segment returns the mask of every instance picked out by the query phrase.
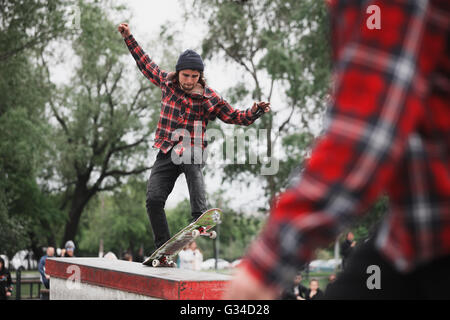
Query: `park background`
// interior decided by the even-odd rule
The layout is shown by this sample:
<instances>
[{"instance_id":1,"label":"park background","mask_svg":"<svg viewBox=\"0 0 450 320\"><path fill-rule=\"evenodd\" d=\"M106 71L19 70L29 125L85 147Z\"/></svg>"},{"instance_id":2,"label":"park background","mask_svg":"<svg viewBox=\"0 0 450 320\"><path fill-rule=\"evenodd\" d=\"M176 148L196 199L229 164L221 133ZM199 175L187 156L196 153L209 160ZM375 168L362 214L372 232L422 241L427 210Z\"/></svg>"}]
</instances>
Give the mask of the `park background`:
<instances>
[{"instance_id":1,"label":"park background","mask_svg":"<svg viewBox=\"0 0 450 320\"><path fill-rule=\"evenodd\" d=\"M118 23L128 22L135 37L149 55L165 70L173 70L179 53L189 48L198 51L205 60L207 82L237 109L246 109L255 101L271 101L273 110L252 125L253 129L266 129L267 135L264 144L256 146L254 141L246 141L246 157L253 151L267 158L276 158L280 168L275 175L260 175L262 162L238 164L235 158L225 163L206 166L205 175L210 206L223 208L224 218L219 231L219 257L230 261L240 258L264 225L273 200L299 175L302 166L321 131L330 90L331 61L328 18L325 2L309 0L217 1L210 0L118 1L28 0L24 1L3 1L0 7L0 142L0 253L12 258L17 251L27 249L38 259L46 246L63 247L67 239L76 242L76 256L98 256L101 242L104 252L111 251L120 257L126 250L135 256L142 247L146 256L153 251L153 237L145 207L146 182L156 155L151 147L160 107L160 91L143 78L117 30ZM186 182L181 175L167 205L168 222L172 233L184 227L191 217ZM370 213L353 227L357 242L366 239L388 207L384 196L370 209ZM225 140L212 142L211 147L225 155L227 137L234 137L243 129L215 121L208 126L223 131ZM213 245L202 238L198 243L206 259L213 256ZM316 253L318 258L333 259L334 248L332 244Z\"/></svg>"}]
</instances>

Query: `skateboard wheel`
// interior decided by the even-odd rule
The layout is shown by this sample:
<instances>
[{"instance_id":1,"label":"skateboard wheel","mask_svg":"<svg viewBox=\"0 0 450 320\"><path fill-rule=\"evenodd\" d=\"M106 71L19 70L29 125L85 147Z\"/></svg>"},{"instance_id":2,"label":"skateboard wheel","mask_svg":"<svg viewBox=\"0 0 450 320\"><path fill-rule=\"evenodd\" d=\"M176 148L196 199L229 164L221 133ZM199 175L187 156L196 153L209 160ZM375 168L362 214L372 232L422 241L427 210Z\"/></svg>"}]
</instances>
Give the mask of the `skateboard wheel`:
<instances>
[{"instance_id":1,"label":"skateboard wheel","mask_svg":"<svg viewBox=\"0 0 450 320\"><path fill-rule=\"evenodd\" d=\"M152 266L154 267L158 267L160 265L160 261L156 259L155 258L152 262Z\"/></svg>"},{"instance_id":2,"label":"skateboard wheel","mask_svg":"<svg viewBox=\"0 0 450 320\"><path fill-rule=\"evenodd\" d=\"M194 238L198 238L196 237L200 236L200 231L198 230L193 230L192 233L192 237Z\"/></svg>"},{"instance_id":3,"label":"skateboard wheel","mask_svg":"<svg viewBox=\"0 0 450 320\"><path fill-rule=\"evenodd\" d=\"M209 238L212 239L216 239L217 237L217 233L214 231L213 230L210 234Z\"/></svg>"}]
</instances>

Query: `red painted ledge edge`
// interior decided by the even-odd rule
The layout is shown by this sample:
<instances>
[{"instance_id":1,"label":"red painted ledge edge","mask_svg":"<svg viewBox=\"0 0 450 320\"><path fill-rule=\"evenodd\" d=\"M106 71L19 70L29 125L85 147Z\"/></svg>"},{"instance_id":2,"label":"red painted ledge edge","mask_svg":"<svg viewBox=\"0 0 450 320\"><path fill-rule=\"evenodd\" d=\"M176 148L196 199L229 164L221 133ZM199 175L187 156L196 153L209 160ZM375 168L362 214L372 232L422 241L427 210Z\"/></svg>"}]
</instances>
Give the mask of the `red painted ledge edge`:
<instances>
[{"instance_id":1,"label":"red painted ledge edge","mask_svg":"<svg viewBox=\"0 0 450 320\"><path fill-rule=\"evenodd\" d=\"M48 259L46 263L46 273L53 277L70 280L74 273L69 267L74 265L79 268L80 282L120 290L143 295L159 299L174 300L216 300L220 299L224 291L227 281L223 280L205 281L196 281L170 280L154 277L150 275L142 275L105 269L75 263L71 263L64 261L59 261L57 259Z\"/></svg>"}]
</instances>

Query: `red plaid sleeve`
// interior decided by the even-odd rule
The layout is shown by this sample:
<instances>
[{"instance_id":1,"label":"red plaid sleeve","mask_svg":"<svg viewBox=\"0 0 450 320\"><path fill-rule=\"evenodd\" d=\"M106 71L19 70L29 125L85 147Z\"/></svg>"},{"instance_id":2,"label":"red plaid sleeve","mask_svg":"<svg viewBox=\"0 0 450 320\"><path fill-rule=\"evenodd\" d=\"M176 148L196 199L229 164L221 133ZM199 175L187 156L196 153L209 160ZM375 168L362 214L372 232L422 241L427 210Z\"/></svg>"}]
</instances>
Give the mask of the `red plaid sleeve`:
<instances>
[{"instance_id":1,"label":"red plaid sleeve","mask_svg":"<svg viewBox=\"0 0 450 320\"><path fill-rule=\"evenodd\" d=\"M235 109L225 100L218 94L210 88L208 88L208 99L205 106L207 111L213 118L218 117L222 121L229 124L248 126L254 123L261 115L254 115L250 107L245 110L241 110Z\"/></svg>"},{"instance_id":2,"label":"red plaid sleeve","mask_svg":"<svg viewBox=\"0 0 450 320\"><path fill-rule=\"evenodd\" d=\"M437 52L432 48L421 45L431 40L437 47L445 41L446 35L427 39L426 28L429 10L428 1L332 1L332 18L334 66L334 99L328 111L325 132L316 145L299 181L280 196L259 239L252 244L242 266L267 286L280 287L288 286L297 270L313 258L314 249L330 243L373 203L390 182L401 161L413 133L419 129L427 107L424 102L427 91L426 80L445 51ZM368 16L367 7L371 5L378 5L381 15L381 29L369 29L366 23ZM448 157L443 164L448 167ZM449 115L445 115L448 122Z\"/></svg>"},{"instance_id":3,"label":"red plaid sleeve","mask_svg":"<svg viewBox=\"0 0 450 320\"><path fill-rule=\"evenodd\" d=\"M148 56L137 42L133 36L132 34L124 40L130 52L135 60L138 67L143 74L147 78L154 84L158 86L167 79L168 73L160 69L158 65Z\"/></svg>"}]
</instances>

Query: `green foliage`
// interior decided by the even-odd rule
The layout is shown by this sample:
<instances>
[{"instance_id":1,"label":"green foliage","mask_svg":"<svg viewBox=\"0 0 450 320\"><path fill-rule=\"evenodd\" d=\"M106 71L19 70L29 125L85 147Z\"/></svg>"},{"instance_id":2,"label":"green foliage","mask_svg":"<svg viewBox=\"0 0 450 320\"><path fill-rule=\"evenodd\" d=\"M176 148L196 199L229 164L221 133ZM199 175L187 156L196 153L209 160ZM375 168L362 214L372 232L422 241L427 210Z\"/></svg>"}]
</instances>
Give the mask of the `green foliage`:
<instances>
[{"instance_id":1,"label":"green foliage","mask_svg":"<svg viewBox=\"0 0 450 320\"><path fill-rule=\"evenodd\" d=\"M279 171L275 177L275 182L277 189L281 191L285 189L290 182L289 178L293 173L297 174L299 173L293 169L300 167L307 156L307 153L314 140L314 136L311 133L305 132L301 133L294 133L287 135L283 137L282 142L283 149L288 156L284 158L280 159L280 167Z\"/></svg>"},{"instance_id":2,"label":"green foliage","mask_svg":"<svg viewBox=\"0 0 450 320\"><path fill-rule=\"evenodd\" d=\"M232 261L242 257L245 253L248 246L255 238L258 233L262 230L263 220L260 218L249 216L241 212L237 212L225 206L223 223L219 226L220 238L220 251L219 256L229 261Z\"/></svg>"},{"instance_id":3,"label":"green foliage","mask_svg":"<svg viewBox=\"0 0 450 320\"><path fill-rule=\"evenodd\" d=\"M6 61L16 56L24 53L29 54L34 50L40 51L47 46L50 41L72 32L67 28L68 18L67 10L76 3L76 1L64 0L1 0L0 5L0 62Z\"/></svg>"},{"instance_id":4,"label":"green foliage","mask_svg":"<svg viewBox=\"0 0 450 320\"><path fill-rule=\"evenodd\" d=\"M328 34L328 17L325 3L321 1L301 0L276 0L266 2L263 9L266 13L268 27L262 33L262 41L267 49L267 53L260 63L274 78L286 80L286 95L293 100L303 105L308 97L317 97L317 112L324 106L320 101L327 93L329 89L328 83L331 69L331 64Z\"/></svg>"},{"instance_id":5,"label":"green foliage","mask_svg":"<svg viewBox=\"0 0 450 320\"><path fill-rule=\"evenodd\" d=\"M49 98L49 88L42 82L43 70L38 57L51 40L67 36L64 13L70 1L49 0L45 1L0 1L0 94L2 98L0 102L0 232L0 251L10 254L29 245L33 246L48 235L43 231L57 213L51 199L47 199L47 194L43 192L36 182L46 158L45 151L48 147L47 139L50 132L45 112L45 106Z\"/></svg>"},{"instance_id":6,"label":"green foliage","mask_svg":"<svg viewBox=\"0 0 450 320\"><path fill-rule=\"evenodd\" d=\"M173 235L182 229L191 222L192 218L191 213L191 208L189 199L184 199L178 203L176 207L172 209L166 209L166 212L169 229L172 235Z\"/></svg>"},{"instance_id":7,"label":"green foliage","mask_svg":"<svg viewBox=\"0 0 450 320\"><path fill-rule=\"evenodd\" d=\"M366 239L371 235L373 235L379 225L379 224L386 214L388 210L389 206L389 200L387 196L381 196L367 211L365 215L360 219L356 223L352 228L356 241L362 241Z\"/></svg>"},{"instance_id":8,"label":"green foliage","mask_svg":"<svg viewBox=\"0 0 450 320\"><path fill-rule=\"evenodd\" d=\"M0 7L0 93L2 97L0 105L0 176L1 222L5 239L13 239L10 250L22 248L28 243L34 247L50 244L55 245L65 237L73 237L83 208L98 191L111 190L122 184L127 176L142 172L148 169L145 162L148 150L148 137L155 127L149 127L148 123L154 123L153 110L149 105L155 106L158 115L158 96L153 94L148 83L141 81L131 84L124 63L119 60L123 57L129 57L128 51L116 29L116 25L107 18L113 13L118 14L123 8L115 6L113 2L104 3L85 1L31 1L2 1ZM49 61L60 61L61 57L54 55L51 46L54 39L72 40L74 52L79 62L69 85L58 88L51 80ZM80 10L80 26L73 25L74 9Z\"/></svg>"},{"instance_id":9,"label":"green foliage","mask_svg":"<svg viewBox=\"0 0 450 320\"><path fill-rule=\"evenodd\" d=\"M78 63L69 85L55 89L50 104L52 114L57 122L52 139L56 156L49 164L53 171L54 180L58 182L64 194L60 208L66 211L68 217L62 242L75 238L78 229L78 225L84 209L89 202L98 192L115 190L125 182L127 177L139 174L148 170L147 160L150 136L155 129L148 124L159 115L159 91L148 82L138 81L138 85L129 83L134 80L127 76L128 66L134 70L135 66L125 62L121 59L130 55L123 40L117 30L117 26L108 18L106 13L121 15L123 8L113 6L109 1L106 6L95 2L79 2L81 12L80 29L72 44Z\"/></svg>"},{"instance_id":10,"label":"green foliage","mask_svg":"<svg viewBox=\"0 0 450 320\"><path fill-rule=\"evenodd\" d=\"M219 258L225 259L231 261L242 257L245 253L248 246L260 232L263 226L264 220L261 216L252 216L244 211L238 211L231 209L229 201L224 200L225 191L221 190L217 192L209 195L210 202L212 207L217 207L221 209L223 213L222 218L222 223L215 228L218 234L217 242L218 254ZM209 239L200 237L197 243L203 254L205 260L214 257L214 243Z\"/></svg>"},{"instance_id":11,"label":"green foliage","mask_svg":"<svg viewBox=\"0 0 450 320\"><path fill-rule=\"evenodd\" d=\"M57 244L74 237L81 255L96 255L101 238L106 251L112 251L119 255L127 249L135 253L143 245L146 255L153 251L153 237L145 207L146 183L140 174L148 170L149 141L159 116L160 92L138 73L111 17L125 16L124 7L117 6L114 1L42 0L0 0L0 166L0 252L10 255L19 249ZM283 105L273 106L274 112L257 121L251 128L268 130L268 139L263 143L266 155L280 158L280 169L276 175L260 177L262 164L227 165L224 171L225 179L247 181L259 179L268 199L285 188L290 172L301 164L313 139L311 123L324 108L328 87L330 68L327 14L323 1L302 0L223 1L211 0L196 0L186 13L207 23L209 30L201 46L204 59L222 58L241 67L242 73L223 97L234 105L249 99L271 101L277 88ZM249 217L244 207L240 212L233 211L217 193L213 202L224 211L223 223L219 227L219 256L229 260L239 258L264 224L258 217ZM59 87L51 81L50 63L63 59L52 52L53 40L71 40L76 68L70 75L70 84ZM158 54L164 57L159 63L162 67L174 65L175 53L181 51L176 40L176 32L170 24L161 28L160 38L149 47L157 48L156 42L165 44ZM189 201L185 200L166 212L171 234L184 227L191 219ZM365 237L387 207L385 199L377 203L355 229L356 239ZM213 256L213 242L208 239L198 239L206 259ZM73 16L69 11L80 8L80 28L73 28ZM246 140L246 155L256 151L254 141ZM282 151L278 155L272 147L280 142ZM208 127L223 128L217 121Z\"/></svg>"},{"instance_id":12,"label":"green foliage","mask_svg":"<svg viewBox=\"0 0 450 320\"><path fill-rule=\"evenodd\" d=\"M241 67L243 74L239 76L236 87L229 89L225 98L233 102L242 101L246 96L258 101L272 101L275 87L282 90L276 94L281 95L286 105L273 106L273 112L264 116L261 120L251 126L257 129L263 128L268 130L263 155L269 158L275 157L280 159L280 170L277 175L260 176L261 163L231 164L225 167L224 179L228 180L256 178L262 180L266 196L270 199L286 184L287 173L291 171L302 162L308 145L305 141L311 142L311 123L324 110L328 91L331 66L328 33L327 10L324 1L301 0L228 1L196 0L191 8L186 8L188 15L207 22L208 32L202 43L203 58L220 57ZM281 141L286 148L303 149L293 153L275 150L275 144ZM257 142L253 141L246 146L248 151L251 147ZM240 78L249 79L244 83ZM301 141L296 141L294 137L299 137Z\"/></svg>"},{"instance_id":13,"label":"green foliage","mask_svg":"<svg viewBox=\"0 0 450 320\"><path fill-rule=\"evenodd\" d=\"M100 194L90 203L82 220L79 234L77 238L80 254L94 256L98 255L99 245L102 239L105 253L111 251L120 257L123 252L129 250L136 254L142 244L147 251L152 249L151 245L153 241L153 237L145 208L145 201L146 183L137 179L130 179L129 182L114 192L109 194Z\"/></svg>"}]
</instances>

